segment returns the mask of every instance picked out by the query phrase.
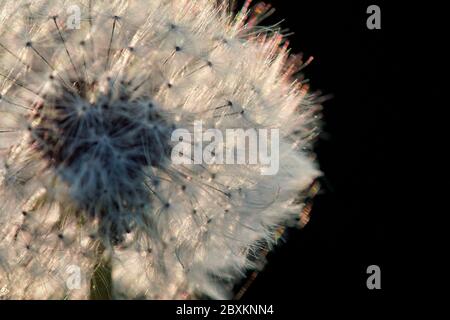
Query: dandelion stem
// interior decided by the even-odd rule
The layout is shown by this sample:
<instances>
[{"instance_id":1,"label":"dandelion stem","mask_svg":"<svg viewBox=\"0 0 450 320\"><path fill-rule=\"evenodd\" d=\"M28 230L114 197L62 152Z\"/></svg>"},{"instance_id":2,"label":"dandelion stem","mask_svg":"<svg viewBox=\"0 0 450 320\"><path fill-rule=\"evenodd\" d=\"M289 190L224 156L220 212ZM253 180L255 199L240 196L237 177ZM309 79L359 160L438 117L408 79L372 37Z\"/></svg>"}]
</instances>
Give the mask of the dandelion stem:
<instances>
[{"instance_id":1,"label":"dandelion stem","mask_svg":"<svg viewBox=\"0 0 450 320\"><path fill-rule=\"evenodd\" d=\"M95 267L93 275L91 279L90 286L90 300L112 300L112 270L111 261L109 257L105 257L103 254L105 250L104 246L101 243L98 250L99 261Z\"/></svg>"}]
</instances>

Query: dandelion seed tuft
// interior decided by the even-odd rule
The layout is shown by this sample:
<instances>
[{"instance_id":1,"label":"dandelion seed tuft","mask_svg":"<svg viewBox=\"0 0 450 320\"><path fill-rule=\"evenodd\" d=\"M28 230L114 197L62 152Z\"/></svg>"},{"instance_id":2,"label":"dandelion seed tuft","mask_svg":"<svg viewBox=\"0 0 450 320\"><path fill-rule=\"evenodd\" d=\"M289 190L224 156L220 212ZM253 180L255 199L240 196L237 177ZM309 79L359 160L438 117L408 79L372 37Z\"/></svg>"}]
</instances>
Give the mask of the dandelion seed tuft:
<instances>
[{"instance_id":1,"label":"dandelion seed tuft","mask_svg":"<svg viewBox=\"0 0 450 320\"><path fill-rule=\"evenodd\" d=\"M135 1L118 0L102 1L5 0L0 3L0 285L3 299L89 299L100 267L110 272L110 289L112 298L180 299L200 297L231 298L233 287L247 271L258 267L255 257L263 246L271 247L275 243L278 227L294 225L304 205L306 191L320 173L310 149L319 132L317 115L320 110L319 99L308 91L307 85L293 78L302 64L289 54L282 35L275 29L259 28L249 9L244 8L237 16L231 15L226 4L207 0ZM178 128L193 128L195 120L201 120L205 127L224 130L231 128L256 129L280 128L279 171L273 176L261 175L261 164L175 164L171 158L173 147L171 133ZM77 288L67 284L74 266L83 271ZM263 15L268 7L260 6L258 12Z\"/></svg>"}]
</instances>

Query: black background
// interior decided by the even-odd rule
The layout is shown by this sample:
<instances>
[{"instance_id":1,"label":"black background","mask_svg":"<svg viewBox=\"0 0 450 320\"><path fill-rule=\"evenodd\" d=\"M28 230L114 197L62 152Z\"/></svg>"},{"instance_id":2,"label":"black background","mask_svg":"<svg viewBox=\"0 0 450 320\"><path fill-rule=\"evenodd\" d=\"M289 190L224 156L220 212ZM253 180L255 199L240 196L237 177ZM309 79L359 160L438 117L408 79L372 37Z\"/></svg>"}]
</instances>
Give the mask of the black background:
<instances>
[{"instance_id":1,"label":"black background","mask_svg":"<svg viewBox=\"0 0 450 320\"><path fill-rule=\"evenodd\" d=\"M321 180L322 191L315 199L309 224L303 230L290 230L287 235L287 241L271 254L266 269L260 273L244 296L244 300L255 300L300 301L310 297L347 298L363 300L369 303L379 299L389 288L389 270L384 253L384 225L389 219L383 206L387 204L381 194L384 187L381 179L383 143L381 118L389 114L383 94L384 45L384 37L388 25L381 1L316 1L270 1L277 10L264 24L268 24L285 19L282 25L296 34L289 36L292 52L302 52L305 57L314 56L314 62L304 70L304 74L309 78L312 90L319 90L326 95L331 94L333 98L323 103L324 132L317 145L316 151L324 176ZM380 265L382 274L381 281L382 290L368 290L366 286L366 269L371 264ZM375 3L381 7L381 30L370 30L366 27L367 7Z\"/></svg>"}]
</instances>

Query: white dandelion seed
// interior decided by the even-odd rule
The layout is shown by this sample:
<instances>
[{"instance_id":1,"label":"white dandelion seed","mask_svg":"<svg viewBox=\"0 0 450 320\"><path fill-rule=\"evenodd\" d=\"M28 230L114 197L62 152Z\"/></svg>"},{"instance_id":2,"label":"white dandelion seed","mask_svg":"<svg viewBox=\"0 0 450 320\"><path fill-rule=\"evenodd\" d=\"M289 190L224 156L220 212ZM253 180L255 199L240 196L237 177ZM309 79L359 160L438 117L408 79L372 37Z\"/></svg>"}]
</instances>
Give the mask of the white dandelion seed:
<instances>
[{"instance_id":1,"label":"white dandelion seed","mask_svg":"<svg viewBox=\"0 0 450 320\"><path fill-rule=\"evenodd\" d=\"M95 288L92 281L100 267L107 265L111 298L175 299L200 297L230 298L234 284L250 269L258 267L256 260L260 247L273 245L276 228L294 223L304 205L304 192L319 174L312 156L306 152L318 133L316 115L320 108L318 101L302 82L292 79L299 66L290 59L282 36L273 29L258 28L256 24L269 8L262 6L262 14L252 18L246 8L233 18L226 5L207 0L145 1L114 0L100 1L5 0L0 3L0 283L3 299L89 298ZM201 120L208 128L280 128L279 170L275 176L260 175L261 165L177 165L171 162L171 134L175 128L191 128L194 120ZM78 289L66 285L69 270L82 270L83 278ZM80 28L75 30L69 21L74 4L80 8Z\"/></svg>"}]
</instances>

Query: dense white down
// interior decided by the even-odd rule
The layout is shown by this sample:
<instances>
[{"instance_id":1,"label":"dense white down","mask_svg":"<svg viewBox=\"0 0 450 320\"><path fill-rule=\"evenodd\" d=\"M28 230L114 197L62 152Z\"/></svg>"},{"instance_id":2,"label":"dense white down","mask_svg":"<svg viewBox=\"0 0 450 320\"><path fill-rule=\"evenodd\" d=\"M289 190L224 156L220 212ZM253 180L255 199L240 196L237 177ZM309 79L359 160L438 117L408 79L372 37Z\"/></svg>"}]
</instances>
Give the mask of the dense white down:
<instances>
[{"instance_id":1,"label":"dense white down","mask_svg":"<svg viewBox=\"0 0 450 320\"><path fill-rule=\"evenodd\" d=\"M301 195L319 174L312 155L305 153L318 131L316 116L319 106L301 83L291 77L293 69L281 36L247 24L245 13L233 18L225 7L206 0L117 0L99 1L3 0L0 5L0 299L89 298L89 280L101 256L111 259L114 298L174 299L199 297L230 298L234 284L251 268L260 247L273 244L275 228L295 222L303 205ZM194 120L202 120L204 128L280 128L280 170L273 176L260 175L260 165L173 165L167 152L171 129L191 128ZM72 289L68 283L75 267L82 271L81 289ZM80 29L71 29L75 4L81 9Z\"/></svg>"}]
</instances>

